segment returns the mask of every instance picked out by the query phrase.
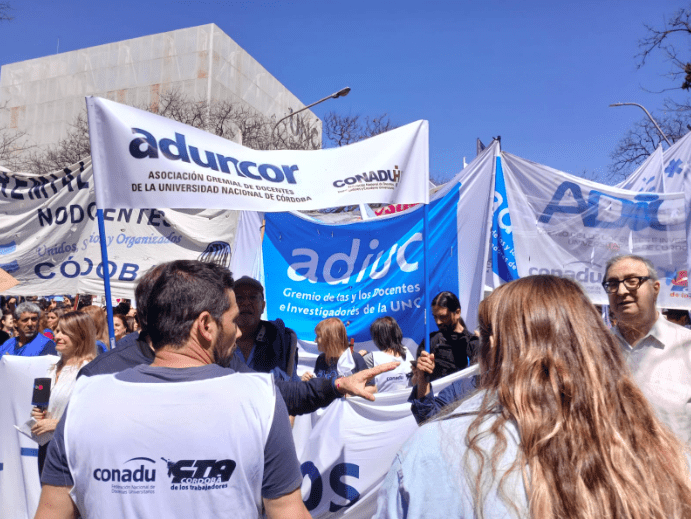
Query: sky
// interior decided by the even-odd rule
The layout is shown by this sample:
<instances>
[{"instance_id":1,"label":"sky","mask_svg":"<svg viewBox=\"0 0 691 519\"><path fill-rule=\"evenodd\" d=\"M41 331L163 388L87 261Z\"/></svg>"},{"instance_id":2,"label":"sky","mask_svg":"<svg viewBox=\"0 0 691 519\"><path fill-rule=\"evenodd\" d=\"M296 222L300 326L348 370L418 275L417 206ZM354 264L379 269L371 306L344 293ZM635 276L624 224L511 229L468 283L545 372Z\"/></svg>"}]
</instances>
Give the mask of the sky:
<instances>
[{"instance_id":1,"label":"sky","mask_svg":"<svg viewBox=\"0 0 691 519\"><path fill-rule=\"evenodd\" d=\"M670 69L662 55L654 56L643 68L637 68L638 41L646 35L644 24L662 28L665 19L687 4L668 0L620 0L561 2L536 0L510 1L340 1L215 1L191 0L103 1L10 0L15 20L0 25L0 65L54 54L62 52L214 22L306 105L348 86L353 90L347 97L321 103L312 110L320 117L332 110L343 115L377 116L386 113L397 126L423 119L430 121L430 177L448 179L475 157L477 137L486 144L500 134L503 151L580 176L584 171L606 182L610 154L629 127L646 115L637 107L607 107L613 102L637 102L653 112L661 108L666 94L656 93L673 85L662 75Z\"/></svg>"}]
</instances>

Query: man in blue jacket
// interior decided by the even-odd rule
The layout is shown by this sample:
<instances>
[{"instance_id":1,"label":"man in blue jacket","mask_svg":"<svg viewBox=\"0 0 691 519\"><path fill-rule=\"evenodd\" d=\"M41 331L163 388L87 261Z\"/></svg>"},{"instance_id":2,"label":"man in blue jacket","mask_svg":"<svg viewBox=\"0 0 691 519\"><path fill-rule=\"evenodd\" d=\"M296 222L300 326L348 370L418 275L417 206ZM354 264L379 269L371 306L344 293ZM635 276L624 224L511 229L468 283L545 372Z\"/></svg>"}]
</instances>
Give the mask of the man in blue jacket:
<instances>
[{"instance_id":1,"label":"man in blue jacket","mask_svg":"<svg viewBox=\"0 0 691 519\"><path fill-rule=\"evenodd\" d=\"M9 339L0 346L0 355L6 354L24 356L57 355L55 348L55 343L47 337L37 331L41 313L40 309L36 304L29 302L24 302L17 306L15 310L14 315L17 325L17 336Z\"/></svg>"}]
</instances>

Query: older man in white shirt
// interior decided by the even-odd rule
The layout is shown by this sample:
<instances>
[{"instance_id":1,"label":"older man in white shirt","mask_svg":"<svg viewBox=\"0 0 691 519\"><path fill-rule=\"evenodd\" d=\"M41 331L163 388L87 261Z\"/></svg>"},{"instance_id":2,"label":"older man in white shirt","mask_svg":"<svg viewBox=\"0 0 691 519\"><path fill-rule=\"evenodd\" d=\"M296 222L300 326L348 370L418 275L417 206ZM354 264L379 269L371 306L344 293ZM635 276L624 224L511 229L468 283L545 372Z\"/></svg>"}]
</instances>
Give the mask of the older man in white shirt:
<instances>
[{"instance_id":1,"label":"older man in white shirt","mask_svg":"<svg viewBox=\"0 0 691 519\"><path fill-rule=\"evenodd\" d=\"M612 258L607 264L603 285L608 294L611 311L617 323L614 331L628 358L628 364L638 385L656 410L660 419L668 425L675 434L687 444L691 444L691 330L667 321L655 307L660 285L654 265L648 260L639 256L628 255Z\"/></svg>"}]
</instances>

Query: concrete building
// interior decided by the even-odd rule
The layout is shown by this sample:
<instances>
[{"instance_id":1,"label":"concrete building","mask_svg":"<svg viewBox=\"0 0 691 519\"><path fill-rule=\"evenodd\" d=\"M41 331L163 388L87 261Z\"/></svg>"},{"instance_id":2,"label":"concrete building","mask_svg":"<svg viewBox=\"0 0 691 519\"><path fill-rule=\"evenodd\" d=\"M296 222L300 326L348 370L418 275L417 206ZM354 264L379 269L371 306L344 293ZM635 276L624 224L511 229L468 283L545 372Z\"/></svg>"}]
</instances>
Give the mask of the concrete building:
<instances>
[{"instance_id":1,"label":"concrete building","mask_svg":"<svg viewBox=\"0 0 691 519\"><path fill-rule=\"evenodd\" d=\"M240 102L264 115L280 118L305 106L260 64L213 23L201 26L127 40L6 65L0 69L0 106L6 106L0 113L0 127L25 131L32 142L39 145L53 144L63 138L79 113L85 111L84 96L95 95L137 107L156 107L161 93L176 88L191 98L210 101L225 100ZM321 142L321 121L307 110L307 116L317 142Z\"/></svg>"}]
</instances>

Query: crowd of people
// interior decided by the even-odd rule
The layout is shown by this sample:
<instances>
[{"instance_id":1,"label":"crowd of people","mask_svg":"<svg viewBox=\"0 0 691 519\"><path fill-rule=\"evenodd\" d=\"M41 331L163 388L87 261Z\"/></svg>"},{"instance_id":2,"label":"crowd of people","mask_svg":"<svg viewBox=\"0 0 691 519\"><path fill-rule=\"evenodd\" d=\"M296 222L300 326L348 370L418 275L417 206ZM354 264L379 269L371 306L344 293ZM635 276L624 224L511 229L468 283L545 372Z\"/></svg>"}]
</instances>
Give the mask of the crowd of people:
<instances>
[{"instance_id":1,"label":"crowd of people","mask_svg":"<svg viewBox=\"0 0 691 519\"><path fill-rule=\"evenodd\" d=\"M60 354L60 359L49 371L54 389L47 409L33 409L35 433L49 436L38 457L43 488L37 517L139 516L152 511L171 517L262 514L272 517L309 517L300 495L302 477L292 441L289 417L315 411L346 395L374 399L374 393L409 388L412 414L422 427L402 448L380 490L377 517L609 517L691 517L691 482L689 471L691 436L691 330L672 322L675 312L667 312L669 320L655 307L660 286L654 266L642 256L621 256L608 262L603 283L614 325L611 330L576 282L548 275L532 276L502 285L480 304L478 331L467 330L459 300L452 292L440 292L430 305L438 330L419 346L415 356L405 346L400 326L390 315L376 319L369 328L374 350L355 350L342 320L332 317L317 323L314 338L320 353L313 371L298 376L297 336L281 319L261 320L265 305L263 285L249 276L234 280L226 268L210 263L178 261L158 265L143 276L136 287L136 326L124 306L116 311L116 347L109 351L104 309L88 305L75 313L70 301L39 303L8 298L2 322L10 336L0 347L0 353L20 355ZM186 479L214 492L186 493L172 485L137 503L126 500L89 476L104 467L113 467L154 446L185 460L210 460L207 466L168 461L169 476ZM435 395L433 382L476 363L480 374L455 382Z\"/></svg>"}]
</instances>

